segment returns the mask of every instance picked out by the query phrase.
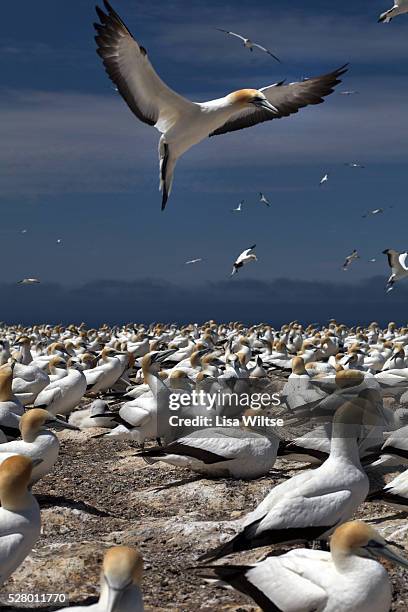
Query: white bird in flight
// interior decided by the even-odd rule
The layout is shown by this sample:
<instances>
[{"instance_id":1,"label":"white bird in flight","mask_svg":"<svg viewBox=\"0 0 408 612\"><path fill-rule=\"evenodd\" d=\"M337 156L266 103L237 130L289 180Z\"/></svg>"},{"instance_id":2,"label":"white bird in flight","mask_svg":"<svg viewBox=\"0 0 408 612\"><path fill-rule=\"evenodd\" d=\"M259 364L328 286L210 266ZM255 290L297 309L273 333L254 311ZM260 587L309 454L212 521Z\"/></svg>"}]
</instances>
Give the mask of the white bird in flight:
<instances>
[{"instance_id":1,"label":"white bird in flight","mask_svg":"<svg viewBox=\"0 0 408 612\"><path fill-rule=\"evenodd\" d=\"M359 168L364 169L365 167L365 166L359 163L355 162L349 162L351 163L346 163L345 165L351 168Z\"/></svg>"},{"instance_id":2,"label":"white bird in flight","mask_svg":"<svg viewBox=\"0 0 408 612\"><path fill-rule=\"evenodd\" d=\"M343 95L347 96L359 94L359 92L354 90L345 90L338 92L341 94L339 95Z\"/></svg>"},{"instance_id":3,"label":"white bird in flight","mask_svg":"<svg viewBox=\"0 0 408 612\"><path fill-rule=\"evenodd\" d=\"M261 192L259 194L261 204L262 203L263 203L269 207L270 205L270 203L267 197Z\"/></svg>"},{"instance_id":4,"label":"white bird in flight","mask_svg":"<svg viewBox=\"0 0 408 612\"><path fill-rule=\"evenodd\" d=\"M253 261L258 261L255 253L250 253L257 247L254 245L249 248L243 251L236 260L233 266L233 270L232 271L231 276L235 275L238 271L241 268L245 265Z\"/></svg>"},{"instance_id":5,"label":"white bird in flight","mask_svg":"<svg viewBox=\"0 0 408 612\"><path fill-rule=\"evenodd\" d=\"M328 182L329 178L328 174L325 174L322 178L320 182L320 184L321 186Z\"/></svg>"},{"instance_id":6,"label":"white bird in flight","mask_svg":"<svg viewBox=\"0 0 408 612\"><path fill-rule=\"evenodd\" d=\"M219 28L215 28L219 31L235 37L239 39L244 42L244 47L248 49L252 52L254 47L259 49L264 52L268 54L281 64L281 60L279 58L266 48L237 33Z\"/></svg>"},{"instance_id":7,"label":"white bird in flight","mask_svg":"<svg viewBox=\"0 0 408 612\"><path fill-rule=\"evenodd\" d=\"M29 285L39 284L40 282L40 280L36 278L24 278L18 282L18 284Z\"/></svg>"},{"instance_id":8,"label":"white bird in flight","mask_svg":"<svg viewBox=\"0 0 408 612\"><path fill-rule=\"evenodd\" d=\"M387 11L381 14L378 20L379 22L390 23L393 18L403 14L408 13L408 0L395 0L393 7Z\"/></svg>"},{"instance_id":9,"label":"white bird in flight","mask_svg":"<svg viewBox=\"0 0 408 612\"><path fill-rule=\"evenodd\" d=\"M362 218L366 218L370 215L376 215L384 213L384 209L382 208L378 208L371 210L366 213L363 216L362 214Z\"/></svg>"},{"instance_id":10,"label":"white bird in flight","mask_svg":"<svg viewBox=\"0 0 408 612\"><path fill-rule=\"evenodd\" d=\"M198 263L202 261L202 258L195 258L197 259L193 259L185 262L186 266L187 265Z\"/></svg>"},{"instance_id":11,"label":"white bird in flight","mask_svg":"<svg viewBox=\"0 0 408 612\"><path fill-rule=\"evenodd\" d=\"M242 208L244 203L244 201L241 201L236 208L232 209L231 212L242 212Z\"/></svg>"},{"instance_id":12,"label":"white bird in flight","mask_svg":"<svg viewBox=\"0 0 408 612\"><path fill-rule=\"evenodd\" d=\"M343 265L343 269L346 270L347 270L354 260L359 259L360 257L356 249L354 249L351 254L347 256Z\"/></svg>"},{"instance_id":13,"label":"white bird in flight","mask_svg":"<svg viewBox=\"0 0 408 612\"><path fill-rule=\"evenodd\" d=\"M100 8L96 8L100 23L95 23L97 52L102 59L107 73L134 114L142 121L156 128L162 134L159 146L160 170L160 188L162 192L162 211L165 207L172 188L174 170L178 159L193 146L208 137L246 128L262 122L291 115L307 105L322 103L324 97L332 93L347 68L344 66L328 74L303 81L285 85L283 81L261 89L242 89L219 99L201 103L193 103L170 89L159 77L149 61L146 49L138 44L124 23L108 2L103 0L107 13Z\"/></svg>"},{"instance_id":14,"label":"white bird in flight","mask_svg":"<svg viewBox=\"0 0 408 612\"><path fill-rule=\"evenodd\" d=\"M387 293L393 290L395 282L404 278L408 276L408 253L406 252L400 253L392 249L387 249L382 252L387 255L390 268L392 273L387 282L386 289Z\"/></svg>"}]
</instances>

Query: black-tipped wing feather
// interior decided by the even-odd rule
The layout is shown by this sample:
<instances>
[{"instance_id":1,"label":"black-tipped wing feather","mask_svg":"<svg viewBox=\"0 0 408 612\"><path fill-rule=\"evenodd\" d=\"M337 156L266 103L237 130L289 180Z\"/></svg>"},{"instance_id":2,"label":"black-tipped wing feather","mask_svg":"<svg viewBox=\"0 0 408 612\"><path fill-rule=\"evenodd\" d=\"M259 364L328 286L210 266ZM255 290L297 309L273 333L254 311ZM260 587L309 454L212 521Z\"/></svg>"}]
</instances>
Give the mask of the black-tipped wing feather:
<instances>
[{"instance_id":1,"label":"black-tipped wing feather","mask_svg":"<svg viewBox=\"0 0 408 612\"><path fill-rule=\"evenodd\" d=\"M147 56L146 50L136 42L126 25L108 2L103 0L107 13L98 7L96 9L100 22L94 24L97 34L95 38L97 45L97 52L102 59L107 73L113 82L133 113L142 121L152 126L156 126L159 131L164 132L171 127L183 111L190 110L195 105L173 91L162 81L153 68Z\"/></svg>"},{"instance_id":2,"label":"black-tipped wing feather","mask_svg":"<svg viewBox=\"0 0 408 612\"><path fill-rule=\"evenodd\" d=\"M255 107L246 109L234 116L221 127L210 134L210 136L218 135L250 127L263 122L288 116L298 112L298 110L309 105L315 105L324 102L324 97L329 95L334 91L334 87L341 82L339 77L346 72L348 67L344 66L328 74L285 85L284 82L278 83L268 87L260 89L272 105L278 109L279 114L275 114L267 110L261 109Z\"/></svg>"}]
</instances>

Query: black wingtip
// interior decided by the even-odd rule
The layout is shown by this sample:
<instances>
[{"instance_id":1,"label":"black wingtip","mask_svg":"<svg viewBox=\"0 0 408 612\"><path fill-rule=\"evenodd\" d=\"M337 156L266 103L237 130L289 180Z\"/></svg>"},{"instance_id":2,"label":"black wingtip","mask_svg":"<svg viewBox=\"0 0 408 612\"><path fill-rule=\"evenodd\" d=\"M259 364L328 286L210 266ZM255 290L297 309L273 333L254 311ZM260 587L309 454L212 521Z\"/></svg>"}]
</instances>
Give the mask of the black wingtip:
<instances>
[{"instance_id":1,"label":"black wingtip","mask_svg":"<svg viewBox=\"0 0 408 612\"><path fill-rule=\"evenodd\" d=\"M164 189L163 194L162 202L161 206L161 210L164 211L166 207L168 200L168 194L166 189Z\"/></svg>"}]
</instances>

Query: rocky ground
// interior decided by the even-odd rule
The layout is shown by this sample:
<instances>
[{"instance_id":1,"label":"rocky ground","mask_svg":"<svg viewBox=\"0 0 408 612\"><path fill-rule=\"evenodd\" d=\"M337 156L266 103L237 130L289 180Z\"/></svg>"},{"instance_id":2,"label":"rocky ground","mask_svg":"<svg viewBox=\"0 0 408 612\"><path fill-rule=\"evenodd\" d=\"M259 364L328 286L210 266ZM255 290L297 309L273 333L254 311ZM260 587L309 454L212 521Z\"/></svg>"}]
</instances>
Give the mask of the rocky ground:
<instances>
[{"instance_id":1,"label":"rocky ground","mask_svg":"<svg viewBox=\"0 0 408 612\"><path fill-rule=\"evenodd\" d=\"M65 593L71 605L91 603L97 600L100 564L105 549L116 544L137 545L143 553L145 564L143 587L146 610L163 610L177 612L230 610L247 612L259 610L249 599L235 592L208 585L199 577L194 569L198 555L218 544L221 538L234 534L234 522L256 506L272 486L295 473L300 465L279 460L270 476L252 482L202 479L186 470L173 468L164 464L148 465L134 455L137 450L136 443L91 438L102 430L89 430L85 432L62 432L60 458L52 473L35 486L34 490L42 509L42 535L35 549L0 591L0 601L6 601L8 593ZM397 531L406 524L406 516L382 504L364 503L357 516L369 521L388 537L393 538L408 550L408 536ZM408 605L408 572L388 566L394 589L392 612L406 612ZM239 556L239 563L253 561L262 556L264 549ZM0 610L16 610L18 606L0 605ZM41 608L50 612L57 607L46 605ZM25 606L27 610L39 609L31 606Z\"/></svg>"}]
</instances>

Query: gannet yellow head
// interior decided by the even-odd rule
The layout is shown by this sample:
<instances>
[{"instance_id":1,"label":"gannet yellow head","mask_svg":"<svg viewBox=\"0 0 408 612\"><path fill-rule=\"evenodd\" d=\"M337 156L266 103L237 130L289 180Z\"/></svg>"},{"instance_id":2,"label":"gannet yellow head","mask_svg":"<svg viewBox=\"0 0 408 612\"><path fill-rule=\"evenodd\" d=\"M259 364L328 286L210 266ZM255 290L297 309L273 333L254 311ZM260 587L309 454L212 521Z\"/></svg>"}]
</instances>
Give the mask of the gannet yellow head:
<instances>
[{"instance_id":1,"label":"gannet yellow head","mask_svg":"<svg viewBox=\"0 0 408 612\"><path fill-rule=\"evenodd\" d=\"M359 385L363 382L364 378L364 374L358 370L353 370L351 369L347 370L343 370L337 371L335 377L335 381L337 386L341 389L345 388L352 387Z\"/></svg>"},{"instance_id":2,"label":"gannet yellow head","mask_svg":"<svg viewBox=\"0 0 408 612\"><path fill-rule=\"evenodd\" d=\"M13 398L12 388L13 372L13 368L10 364L6 364L0 367L0 402L5 401L9 401Z\"/></svg>"},{"instance_id":3,"label":"gannet yellow head","mask_svg":"<svg viewBox=\"0 0 408 612\"><path fill-rule=\"evenodd\" d=\"M235 106L241 107L254 106L258 108L263 110L263 109L275 114L279 113L278 109L271 104L267 99L265 95L261 91L254 89L241 89L230 94L227 97L229 103Z\"/></svg>"},{"instance_id":4,"label":"gannet yellow head","mask_svg":"<svg viewBox=\"0 0 408 612\"><path fill-rule=\"evenodd\" d=\"M140 587L143 571L143 558L139 551L136 549L125 546L119 546L110 549L105 553L101 578L102 586L106 585L109 590L106 612L114 612L119 610L119 604L125 592L129 589L136 585Z\"/></svg>"},{"instance_id":5,"label":"gannet yellow head","mask_svg":"<svg viewBox=\"0 0 408 612\"><path fill-rule=\"evenodd\" d=\"M38 433L47 423L55 420L52 416L46 409L35 408L25 413L22 416L20 420L19 426L22 437L25 442L30 442L34 441Z\"/></svg>"},{"instance_id":6,"label":"gannet yellow head","mask_svg":"<svg viewBox=\"0 0 408 612\"><path fill-rule=\"evenodd\" d=\"M401 556L390 547L390 543L385 540L376 530L366 523L359 521L352 521L342 525L335 530L330 543L331 553L336 566L341 566L346 564L351 555L374 559L381 557L387 558L391 561L404 567L408 567L408 560Z\"/></svg>"},{"instance_id":7,"label":"gannet yellow head","mask_svg":"<svg viewBox=\"0 0 408 612\"><path fill-rule=\"evenodd\" d=\"M293 374L302 375L307 374L307 369L306 371L304 361L302 357L297 356L292 359L292 372Z\"/></svg>"},{"instance_id":8,"label":"gannet yellow head","mask_svg":"<svg viewBox=\"0 0 408 612\"><path fill-rule=\"evenodd\" d=\"M21 501L27 493L27 488L30 482L33 464L30 458L22 455L15 455L5 460L0 466L0 499L2 507L11 511L18 510L21 505Z\"/></svg>"},{"instance_id":9,"label":"gannet yellow head","mask_svg":"<svg viewBox=\"0 0 408 612\"><path fill-rule=\"evenodd\" d=\"M58 356L55 356L50 359L48 366L50 371L53 371L55 367L56 368L63 368L67 365L65 361L62 357Z\"/></svg>"}]
</instances>

